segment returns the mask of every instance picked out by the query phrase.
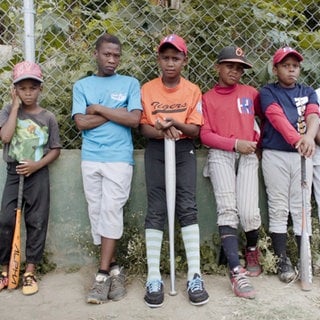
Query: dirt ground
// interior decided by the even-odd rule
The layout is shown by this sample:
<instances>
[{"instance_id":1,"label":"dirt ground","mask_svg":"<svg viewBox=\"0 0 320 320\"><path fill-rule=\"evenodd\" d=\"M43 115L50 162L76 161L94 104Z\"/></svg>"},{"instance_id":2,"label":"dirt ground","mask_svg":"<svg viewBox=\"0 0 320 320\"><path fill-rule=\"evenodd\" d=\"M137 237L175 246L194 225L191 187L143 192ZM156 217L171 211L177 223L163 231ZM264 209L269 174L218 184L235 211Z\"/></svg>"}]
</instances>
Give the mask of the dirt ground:
<instances>
[{"instance_id":1,"label":"dirt ground","mask_svg":"<svg viewBox=\"0 0 320 320\"><path fill-rule=\"evenodd\" d=\"M185 320L194 319L235 320L262 319L275 320L309 320L320 319L320 278L315 276L312 291L305 292L300 289L298 282L287 285L280 282L276 276L261 275L257 278L252 278L252 282L257 291L257 297L253 300L242 299L234 296L231 290L228 278L224 276L204 276L206 288L210 295L210 300L208 304L200 307L193 306L188 302L185 289L185 278L176 278L176 287L178 295L169 297L170 279L165 279L165 302L163 308L151 309L143 303L144 289L144 279L135 279L127 285L127 296L119 302L109 302L102 305L89 305L85 303L85 296L90 285L95 271L93 266L86 266L76 272L70 274L63 271L55 271L43 276L39 283L40 289L38 294L27 297L23 296L20 289L10 292L6 290L0 293L0 319L13 320L94 320L160 319Z\"/></svg>"}]
</instances>

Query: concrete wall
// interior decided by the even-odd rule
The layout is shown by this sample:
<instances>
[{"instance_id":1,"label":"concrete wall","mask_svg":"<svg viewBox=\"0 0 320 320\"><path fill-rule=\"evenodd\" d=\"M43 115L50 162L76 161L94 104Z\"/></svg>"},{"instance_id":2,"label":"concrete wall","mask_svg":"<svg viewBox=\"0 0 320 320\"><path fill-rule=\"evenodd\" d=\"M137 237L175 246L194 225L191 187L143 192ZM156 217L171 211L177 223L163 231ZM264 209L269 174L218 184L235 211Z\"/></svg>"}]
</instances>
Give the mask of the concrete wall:
<instances>
[{"instance_id":1,"label":"concrete wall","mask_svg":"<svg viewBox=\"0 0 320 320\"><path fill-rule=\"evenodd\" d=\"M59 267L68 267L76 265L81 265L92 260L85 249L83 251L83 243L91 241L86 202L84 196L81 177L80 164L80 150L62 150L61 156L50 168L51 190L51 203L50 218L46 250L53 254L52 260L56 262ZM201 236L201 241L207 240L211 241L213 233L217 232L216 223L216 208L210 181L202 176L202 171L206 158L207 153L205 149L197 152L198 167L197 190L197 199L199 211L199 221ZM143 230L143 223L146 210L146 190L145 190L143 150L135 150L135 164L132 188L131 194L125 212L125 219L131 220L133 214L141 223L141 233ZM266 222L266 199L263 186L261 181L260 192L260 204L263 221ZM0 197L1 197L6 175L6 169L3 159L0 163ZM2 159L2 150L0 150L0 155Z\"/></svg>"}]
</instances>

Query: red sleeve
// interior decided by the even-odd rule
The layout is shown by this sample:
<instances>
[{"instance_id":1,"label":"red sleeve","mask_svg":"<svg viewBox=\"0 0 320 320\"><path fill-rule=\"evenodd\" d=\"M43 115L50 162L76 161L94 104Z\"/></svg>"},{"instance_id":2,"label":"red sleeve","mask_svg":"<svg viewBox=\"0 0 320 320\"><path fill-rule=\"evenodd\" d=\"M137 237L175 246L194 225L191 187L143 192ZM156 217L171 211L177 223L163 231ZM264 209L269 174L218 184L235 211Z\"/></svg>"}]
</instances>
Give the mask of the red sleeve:
<instances>
[{"instance_id":1,"label":"red sleeve","mask_svg":"<svg viewBox=\"0 0 320 320\"><path fill-rule=\"evenodd\" d=\"M299 141L300 137L300 135L288 120L284 113L282 108L277 104L276 103L272 103L267 109L265 113L266 116L272 125L283 137L286 141L288 143L292 145L294 145Z\"/></svg>"},{"instance_id":2,"label":"red sleeve","mask_svg":"<svg viewBox=\"0 0 320 320\"><path fill-rule=\"evenodd\" d=\"M306 119L308 115L311 114L315 113L319 115L319 106L316 104L307 104L305 115Z\"/></svg>"}]
</instances>

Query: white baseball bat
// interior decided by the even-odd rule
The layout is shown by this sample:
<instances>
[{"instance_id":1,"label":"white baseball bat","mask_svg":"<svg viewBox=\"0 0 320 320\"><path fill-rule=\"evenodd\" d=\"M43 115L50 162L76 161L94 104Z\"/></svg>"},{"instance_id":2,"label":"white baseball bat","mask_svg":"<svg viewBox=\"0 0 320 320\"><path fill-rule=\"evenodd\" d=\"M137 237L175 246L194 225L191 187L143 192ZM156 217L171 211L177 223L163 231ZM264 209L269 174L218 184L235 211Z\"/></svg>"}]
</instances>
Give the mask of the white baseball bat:
<instances>
[{"instance_id":1,"label":"white baseball bat","mask_svg":"<svg viewBox=\"0 0 320 320\"><path fill-rule=\"evenodd\" d=\"M175 290L175 259L174 244L175 222L175 210L176 188L176 168L175 145L175 141L170 139L165 138L165 175L166 195L167 209L168 221L169 235L170 257L170 282L171 286L169 294L172 295L176 295L177 293Z\"/></svg>"},{"instance_id":2,"label":"white baseball bat","mask_svg":"<svg viewBox=\"0 0 320 320\"><path fill-rule=\"evenodd\" d=\"M308 225L308 219L306 211L307 211L307 193L308 189L306 175L306 160L304 156L301 156L301 176L302 198L302 229L301 233L300 254L300 274L301 286L302 290L306 291L310 291L312 288L312 268L310 244L310 240L309 235L307 231Z\"/></svg>"}]
</instances>

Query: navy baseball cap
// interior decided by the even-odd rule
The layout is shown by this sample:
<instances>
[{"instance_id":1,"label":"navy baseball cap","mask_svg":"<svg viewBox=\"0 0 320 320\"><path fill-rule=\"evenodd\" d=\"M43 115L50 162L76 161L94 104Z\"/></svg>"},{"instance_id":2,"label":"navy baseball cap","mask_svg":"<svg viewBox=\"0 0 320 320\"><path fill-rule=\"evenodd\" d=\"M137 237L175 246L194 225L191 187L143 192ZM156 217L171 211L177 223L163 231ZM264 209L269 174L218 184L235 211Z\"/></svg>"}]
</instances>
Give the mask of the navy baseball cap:
<instances>
[{"instance_id":1,"label":"navy baseball cap","mask_svg":"<svg viewBox=\"0 0 320 320\"><path fill-rule=\"evenodd\" d=\"M219 54L217 59L217 63L219 64L223 62L236 62L241 63L244 67L245 68L252 68L252 66L248 61L245 56L244 52L240 47L232 46L228 46L223 48Z\"/></svg>"}]
</instances>

